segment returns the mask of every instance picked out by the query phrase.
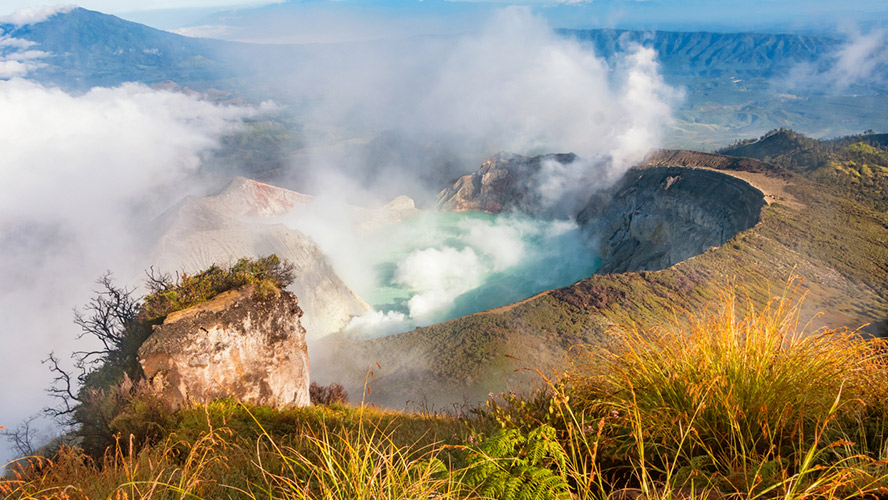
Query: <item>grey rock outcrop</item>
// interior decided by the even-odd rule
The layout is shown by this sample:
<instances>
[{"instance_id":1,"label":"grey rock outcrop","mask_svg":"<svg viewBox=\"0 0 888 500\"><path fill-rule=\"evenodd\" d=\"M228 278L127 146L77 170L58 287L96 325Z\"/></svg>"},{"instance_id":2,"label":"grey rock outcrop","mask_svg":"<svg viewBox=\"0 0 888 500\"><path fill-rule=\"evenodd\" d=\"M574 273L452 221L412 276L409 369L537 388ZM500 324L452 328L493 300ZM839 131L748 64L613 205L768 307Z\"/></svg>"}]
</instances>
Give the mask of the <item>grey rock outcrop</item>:
<instances>
[{"instance_id":1,"label":"grey rock outcrop","mask_svg":"<svg viewBox=\"0 0 888 500\"><path fill-rule=\"evenodd\" d=\"M515 211L537 216L563 215L547 213L554 203L546 199L539 189L544 182L546 164L568 165L577 161L577 156L571 153L563 154L551 154L529 157L513 154L499 153L484 163L478 171L461 177L451 186L444 189L438 194L436 207L442 211L460 211L469 210L480 211L494 214Z\"/></svg>"},{"instance_id":2,"label":"grey rock outcrop","mask_svg":"<svg viewBox=\"0 0 888 500\"><path fill-rule=\"evenodd\" d=\"M269 297L257 297L255 284L222 293L209 301L169 315L162 325L155 326L153 332L139 349L139 360L147 378L167 402L175 408L194 403L205 403L222 398L232 398L246 403L279 407L305 406L309 404L309 363L305 339L305 331L300 322L301 312L296 296L289 292L274 290Z\"/></svg>"},{"instance_id":3,"label":"grey rock outcrop","mask_svg":"<svg viewBox=\"0 0 888 500\"><path fill-rule=\"evenodd\" d=\"M710 247L721 245L738 233L750 228L758 222L765 202L762 192L741 179L712 170L677 167L654 167L632 170L612 189L594 195L578 217L578 221L597 242L602 265L597 273L613 273L664 269L676 263L702 253Z\"/></svg>"}]
</instances>

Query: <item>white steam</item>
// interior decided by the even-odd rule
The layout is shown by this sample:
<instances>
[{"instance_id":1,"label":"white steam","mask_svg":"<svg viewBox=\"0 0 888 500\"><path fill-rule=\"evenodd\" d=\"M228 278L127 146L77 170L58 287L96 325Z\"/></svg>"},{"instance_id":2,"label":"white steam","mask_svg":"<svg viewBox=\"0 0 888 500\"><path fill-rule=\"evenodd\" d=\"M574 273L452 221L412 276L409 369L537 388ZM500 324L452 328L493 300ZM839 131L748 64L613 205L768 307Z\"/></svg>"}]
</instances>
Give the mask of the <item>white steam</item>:
<instances>
[{"instance_id":1,"label":"white steam","mask_svg":"<svg viewBox=\"0 0 888 500\"><path fill-rule=\"evenodd\" d=\"M311 167L304 169L310 177L326 171L345 172L363 159L353 156L337 157L348 137L370 139L383 130L419 144L419 160L394 156L374 171L376 186L395 186L402 194L430 176L428 147L449 146L461 159L470 160L460 172L445 172L425 186L443 187L443 182L474 169L488 156L501 150L525 155L546 152L574 152L582 157L604 159L607 163L601 181L613 180L651 149L658 147L665 127L671 122L671 110L682 94L663 82L653 49L640 46L629 47L612 65L578 42L558 35L528 8L510 7L498 11L479 33L454 37L378 43L308 52L294 61L295 73L276 76L288 82L287 89L303 107L300 112L318 133L312 138ZM320 186L341 189L343 177L333 173Z\"/></svg>"},{"instance_id":2,"label":"white steam","mask_svg":"<svg viewBox=\"0 0 888 500\"><path fill-rule=\"evenodd\" d=\"M205 152L216 145L220 135L237 130L243 117L254 112L248 108L216 106L182 94L153 90L142 85L128 84L115 88L97 88L77 97L21 79L0 82L0 173L0 285L0 316L3 320L0 348L0 425L12 429L19 420L50 404L44 392L52 377L41 362L51 350L64 359L74 350L89 347L75 341L78 330L72 320L72 308L85 304L91 296L95 280L107 270L113 270L121 285L140 274L147 264L140 260L141 238L148 221L187 193L189 176L195 172Z\"/></svg>"},{"instance_id":3,"label":"white steam","mask_svg":"<svg viewBox=\"0 0 888 500\"><path fill-rule=\"evenodd\" d=\"M375 311L369 311L361 315L354 317L344 331L348 335L367 337L371 338L390 335L407 331L416 325L409 319L406 314L396 311L389 311L385 312Z\"/></svg>"},{"instance_id":4,"label":"white steam","mask_svg":"<svg viewBox=\"0 0 888 500\"><path fill-rule=\"evenodd\" d=\"M675 92L660 79L654 50L636 47L618 67L610 68L604 60L575 42L559 36L550 29L542 18L532 15L529 9L513 7L500 11L481 35L464 38L446 59L437 79L422 99L414 118L422 119L423 123L412 122L415 127L429 126L440 131L466 131L511 152L573 152L585 157L608 155L614 159L614 168L621 169L657 145L662 128L670 118L670 102L676 98Z\"/></svg>"},{"instance_id":5,"label":"white steam","mask_svg":"<svg viewBox=\"0 0 888 500\"><path fill-rule=\"evenodd\" d=\"M353 319L344 332L349 335L369 337L401 332L523 299L544 290L569 284L594 272L597 262L575 222L534 220L522 215L491 216L480 214L426 214L418 221L407 221L400 227L386 232L386 240L375 247L368 243L359 244L362 254L354 256L367 268L394 266L392 276L381 274L375 287L388 289L382 308ZM372 299L375 290L361 290L363 297Z\"/></svg>"},{"instance_id":6,"label":"white steam","mask_svg":"<svg viewBox=\"0 0 888 500\"><path fill-rule=\"evenodd\" d=\"M875 28L865 33L855 26L846 26L844 30L845 42L833 53L818 61L800 64L794 67L782 84L790 88L815 89L830 89L842 92L855 85L862 84L870 86L888 84L888 33L883 29Z\"/></svg>"},{"instance_id":7,"label":"white steam","mask_svg":"<svg viewBox=\"0 0 888 500\"><path fill-rule=\"evenodd\" d=\"M450 247L439 248L429 248L415 251L398 264L394 282L405 287L414 294L408 302L410 316L418 322L426 324L434 319L435 315L450 304L458 296L480 285L483 271L481 260L472 248L467 247L460 250Z\"/></svg>"}]
</instances>

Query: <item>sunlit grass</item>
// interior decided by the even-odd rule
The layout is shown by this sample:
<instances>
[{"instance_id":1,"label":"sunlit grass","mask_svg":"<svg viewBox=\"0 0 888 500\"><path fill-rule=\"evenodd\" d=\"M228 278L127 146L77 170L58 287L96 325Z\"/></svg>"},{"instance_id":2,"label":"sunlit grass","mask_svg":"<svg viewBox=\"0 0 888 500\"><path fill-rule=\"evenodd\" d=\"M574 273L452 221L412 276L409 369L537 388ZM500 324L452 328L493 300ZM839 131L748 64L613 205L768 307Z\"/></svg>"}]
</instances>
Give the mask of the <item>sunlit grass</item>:
<instances>
[{"instance_id":1,"label":"sunlit grass","mask_svg":"<svg viewBox=\"0 0 888 500\"><path fill-rule=\"evenodd\" d=\"M631 328L619 332L616 349L591 350L582 356L569 378L570 392L583 411L606 419L610 459L634 470L644 490L652 477L673 487L719 490L749 498L764 496L802 497L832 489L852 492L873 482L883 471L886 376L882 340L867 340L852 332L837 329L811 332L800 326L796 288L793 284L758 311L751 302L738 297L733 286L728 286L715 310L677 316L662 328L643 331Z\"/></svg>"},{"instance_id":2,"label":"sunlit grass","mask_svg":"<svg viewBox=\"0 0 888 500\"><path fill-rule=\"evenodd\" d=\"M401 413L365 407L336 406L278 410L223 401L180 411L163 441L142 446L124 438L97 463L72 448L64 448L51 459L38 458L10 466L11 474L0 483L0 491L6 498L137 499L224 498L305 500L312 499L449 499L496 498L647 499L769 499L850 498L883 492L888 484L887 400L888 378L883 342L840 330L809 331L800 319L796 281L764 306L756 307L732 285L725 285L721 301L704 311L672 314L659 329L622 328L614 332L615 348L584 350L565 377L544 377L549 389L528 398L510 394L465 418Z\"/></svg>"}]
</instances>

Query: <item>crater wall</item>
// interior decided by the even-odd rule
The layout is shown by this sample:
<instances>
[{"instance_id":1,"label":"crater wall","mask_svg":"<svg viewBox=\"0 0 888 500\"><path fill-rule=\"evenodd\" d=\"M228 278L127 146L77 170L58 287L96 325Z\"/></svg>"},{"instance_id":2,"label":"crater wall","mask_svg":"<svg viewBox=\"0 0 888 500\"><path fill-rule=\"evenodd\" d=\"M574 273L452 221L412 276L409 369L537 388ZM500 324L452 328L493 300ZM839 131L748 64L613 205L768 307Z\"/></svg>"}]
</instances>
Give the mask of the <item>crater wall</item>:
<instances>
[{"instance_id":1,"label":"crater wall","mask_svg":"<svg viewBox=\"0 0 888 500\"><path fill-rule=\"evenodd\" d=\"M763 193L743 180L712 170L682 167L646 167L632 170L613 188L593 196L578 216L578 221L593 238L602 261L599 273L615 273L645 270L660 270L704 252L709 247L721 245L738 233L750 228L758 222L765 202Z\"/></svg>"}]
</instances>

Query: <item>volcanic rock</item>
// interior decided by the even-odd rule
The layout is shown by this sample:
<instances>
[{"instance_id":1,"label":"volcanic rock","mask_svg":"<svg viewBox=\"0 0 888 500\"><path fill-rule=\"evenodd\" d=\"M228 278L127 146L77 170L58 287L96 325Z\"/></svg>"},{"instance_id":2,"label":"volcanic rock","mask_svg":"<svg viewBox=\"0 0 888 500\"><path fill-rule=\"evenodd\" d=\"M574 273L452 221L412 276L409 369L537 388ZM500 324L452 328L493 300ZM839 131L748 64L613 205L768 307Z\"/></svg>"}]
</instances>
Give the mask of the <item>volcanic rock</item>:
<instances>
[{"instance_id":1,"label":"volcanic rock","mask_svg":"<svg viewBox=\"0 0 888 500\"><path fill-rule=\"evenodd\" d=\"M148 261L160 270L195 272L214 264L225 265L243 257L256 258L274 254L293 263L295 268L295 281L287 288L298 296L305 315L303 323L311 339L340 331L352 317L365 313L371 308L344 283L334 270L328 258L308 235L283 223L285 218L302 215L306 219L313 217L314 197L244 178L236 178L220 193L211 196L186 198L155 221ZM341 210L353 227L343 229L365 233L394 222L411 217L419 212L410 198L403 196L376 210L352 207Z\"/></svg>"},{"instance_id":2,"label":"volcanic rock","mask_svg":"<svg viewBox=\"0 0 888 500\"><path fill-rule=\"evenodd\" d=\"M195 403L205 403L222 398L230 398L250 404L280 407L304 406L309 404L309 364L304 331L299 319L302 315L296 296L289 292L274 289L264 295L259 295L255 284L219 294L209 301L169 315L162 325L155 326L153 332L139 349L139 359L146 376L167 403L176 408Z\"/></svg>"},{"instance_id":3,"label":"volcanic rock","mask_svg":"<svg viewBox=\"0 0 888 500\"><path fill-rule=\"evenodd\" d=\"M467 210L480 211L495 214L505 212L516 211L531 215L552 215L546 213L547 206L539 190L541 182L541 170L546 162L555 162L561 165L571 164L578 159L575 154L550 154L531 157L527 157L515 154L499 153L484 163L478 171L460 178L451 186L444 189L438 194L436 207L442 211L462 211Z\"/></svg>"},{"instance_id":4,"label":"volcanic rock","mask_svg":"<svg viewBox=\"0 0 888 500\"><path fill-rule=\"evenodd\" d=\"M650 167L630 171L621 182L609 190L595 194L578 217L578 221L590 235L598 241L598 251L603 263L597 273L613 273L662 269L699 254L714 246L719 246L738 233L754 226L759 220L765 201L763 193L742 179L717 171L700 168L668 167Z\"/></svg>"}]
</instances>

